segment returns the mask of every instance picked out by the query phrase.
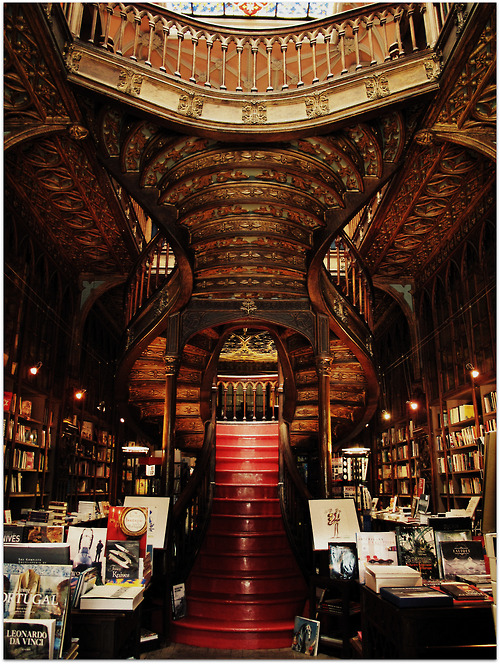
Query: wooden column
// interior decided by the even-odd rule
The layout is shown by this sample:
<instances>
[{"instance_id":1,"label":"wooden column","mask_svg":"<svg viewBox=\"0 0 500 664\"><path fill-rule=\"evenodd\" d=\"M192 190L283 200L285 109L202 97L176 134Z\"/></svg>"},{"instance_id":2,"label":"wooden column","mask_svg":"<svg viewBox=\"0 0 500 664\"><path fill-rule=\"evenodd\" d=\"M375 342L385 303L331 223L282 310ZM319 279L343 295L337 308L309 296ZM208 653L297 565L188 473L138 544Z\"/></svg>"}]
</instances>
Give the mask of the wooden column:
<instances>
[{"instance_id":1,"label":"wooden column","mask_svg":"<svg viewBox=\"0 0 500 664\"><path fill-rule=\"evenodd\" d=\"M172 355L164 354L165 368L165 396L163 416L162 445L161 481L162 491L161 495L168 496L172 495L174 474L174 464L175 448L173 440L175 413L176 391L176 377L179 366L179 359L177 355Z\"/></svg>"},{"instance_id":2,"label":"wooden column","mask_svg":"<svg viewBox=\"0 0 500 664\"><path fill-rule=\"evenodd\" d=\"M321 482L322 497L326 498L331 497L333 481L332 468L332 446L331 423L330 400L330 364L331 358L327 355L323 355L317 358L317 365L319 392L318 396L319 420L320 456Z\"/></svg>"}]
</instances>

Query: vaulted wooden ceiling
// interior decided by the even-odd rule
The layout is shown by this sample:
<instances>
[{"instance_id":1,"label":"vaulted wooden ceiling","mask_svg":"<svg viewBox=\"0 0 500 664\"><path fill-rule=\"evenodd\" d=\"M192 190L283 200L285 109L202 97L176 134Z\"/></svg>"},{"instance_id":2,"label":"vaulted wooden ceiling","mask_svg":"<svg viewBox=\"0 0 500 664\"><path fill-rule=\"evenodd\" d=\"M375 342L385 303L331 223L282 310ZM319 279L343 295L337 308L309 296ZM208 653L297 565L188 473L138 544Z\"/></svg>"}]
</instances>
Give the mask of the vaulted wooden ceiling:
<instances>
[{"instance_id":1,"label":"vaulted wooden ceiling","mask_svg":"<svg viewBox=\"0 0 500 664\"><path fill-rule=\"evenodd\" d=\"M90 94L67 83L67 71L53 46L41 5L7 3L4 7L4 55L5 211L21 219L71 278L126 278L138 254L138 248L119 197L99 159L89 130L97 122ZM461 49L426 109L414 116L418 124L412 127L403 166L391 179L382 203L375 208L359 249L376 284L403 282L419 283L429 277L474 224L478 216L491 212L495 203L496 52L495 7L484 3L477 12L477 19L460 45ZM231 267L236 259L244 267L247 258L230 256ZM194 121L190 128L196 133Z\"/></svg>"}]
</instances>

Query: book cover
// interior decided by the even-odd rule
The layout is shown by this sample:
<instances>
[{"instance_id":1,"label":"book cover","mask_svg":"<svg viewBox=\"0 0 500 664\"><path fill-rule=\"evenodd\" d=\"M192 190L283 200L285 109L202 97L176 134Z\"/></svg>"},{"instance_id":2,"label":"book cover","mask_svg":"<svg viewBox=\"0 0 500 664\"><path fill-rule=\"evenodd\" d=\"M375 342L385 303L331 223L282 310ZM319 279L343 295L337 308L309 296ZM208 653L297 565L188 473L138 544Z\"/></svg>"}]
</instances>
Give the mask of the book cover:
<instances>
[{"instance_id":1,"label":"book cover","mask_svg":"<svg viewBox=\"0 0 500 664\"><path fill-rule=\"evenodd\" d=\"M356 534L360 529L354 501L353 499L321 499L319 500L309 500L309 504L314 543L314 550L328 550L328 543L333 540L346 541L356 541Z\"/></svg>"},{"instance_id":2,"label":"book cover","mask_svg":"<svg viewBox=\"0 0 500 664\"><path fill-rule=\"evenodd\" d=\"M443 573L444 579L455 579L455 575L474 574L486 574L486 566L484 557L483 548L481 541L475 540L464 540L462 541L442 541L440 545L441 546Z\"/></svg>"},{"instance_id":3,"label":"book cover","mask_svg":"<svg viewBox=\"0 0 500 664\"><path fill-rule=\"evenodd\" d=\"M454 599L464 601L462 600L485 601L491 601L487 594L482 592L468 583L452 582L445 582L440 584L441 590L452 596Z\"/></svg>"},{"instance_id":4,"label":"book cover","mask_svg":"<svg viewBox=\"0 0 500 664\"><path fill-rule=\"evenodd\" d=\"M3 530L3 540L4 544L22 543L24 540L24 536L25 526L23 525L12 524L8 525L4 525Z\"/></svg>"},{"instance_id":5,"label":"book cover","mask_svg":"<svg viewBox=\"0 0 500 664\"><path fill-rule=\"evenodd\" d=\"M67 541L70 547L70 554L73 566L75 572L81 572L91 566L96 567L101 571L101 564L104 557L104 552L106 541L107 531L107 527L99 528L89 527L69 526L68 530Z\"/></svg>"},{"instance_id":6,"label":"book cover","mask_svg":"<svg viewBox=\"0 0 500 664\"><path fill-rule=\"evenodd\" d=\"M358 559L356 542L341 542L335 541L329 543L329 570L330 578L335 579L345 579L347 580L358 579Z\"/></svg>"},{"instance_id":7,"label":"book cover","mask_svg":"<svg viewBox=\"0 0 500 664\"><path fill-rule=\"evenodd\" d=\"M439 573L433 527L422 525L396 526L396 541L399 564L411 567L419 571L423 579L435 579L439 578Z\"/></svg>"},{"instance_id":8,"label":"book cover","mask_svg":"<svg viewBox=\"0 0 500 664\"><path fill-rule=\"evenodd\" d=\"M398 565L395 531L381 532L372 532L364 531L357 533L356 538L358 557L359 581L363 585L366 581L366 564L393 565Z\"/></svg>"},{"instance_id":9,"label":"book cover","mask_svg":"<svg viewBox=\"0 0 500 664\"><path fill-rule=\"evenodd\" d=\"M125 610L123 611L133 610L139 605L143 598L144 590L143 586L117 586L113 584L107 584L96 586L83 595L80 600L80 610Z\"/></svg>"},{"instance_id":10,"label":"book cover","mask_svg":"<svg viewBox=\"0 0 500 664\"><path fill-rule=\"evenodd\" d=\"M172 591L172 618L175 620L179 620L187 615L187 611L185 591L185 583L181 583L173 586Z\"/></svg>"},{"instance_id":11,"label":"book cover","mask_svg":"<svg viewBox=\"0 0 500 664\"><path fill-rule=\"evenodd\" d=\"M125 540L112 541L108 540L106 546L106 556L105 575L106 583L112 583L125 580L130 581L130 580L139 581L139 541Z\"/></svg>"},{"instance_id":12,"label":"book cover","mask_svg":"<svg viewBox=\"0 0 500 664\"><path fill-rule=\"evenodd\" d=\"M129 536L124 532L121 518L124 511L129 509L134 506L111 506L108 513L107 532L107 536L106 537L108 541L125 541L129 539ZM147 527L141 536L134 536L131 540L139 542L139 557L144 558L146 552L147 538ZM141 507L137 509L141 509L145 511L146 519L147 524L148 513L147 508Z\"/></svg>"},{"instance_id":13,"label":"book cover","mask_svg":"<svg viewBox=\"0 0 500 664\"><path fill-rule=\"evenodd\" d=\"M442 531L434 529L434 535L436 547L436 552L438 563L439 577L444 579L444 575L442 559L441 543L445 541L457 541L472 540L472 532L469 530L446 530Z\"/></svg>"},{"instance_id":14,"label":"book cover","mask_svg":"<svg viewBox=\"0 0 500 664\"><path fill-rule=\"evenodd\" d=\"M59 658L61 653L67 614L69 609L71 565L27 565L11 563L4 563L4 619L55 619L54 657Z\"/></svg>"},{"instance_id":15,"label":"book cover","mask_svg":"<svg viewBox=\"0 0 500 664\"><path fill-rule=\"evenodd\" d=\"M31 543L23 542L21 543L12 543L4 544L3 553L3 557L4 563L14 563L28 565L38 564L59 565L66 565L70 564L70 546L66 543Z\"/></svg>"},{"instance_id":16,"label":"book cover","mask_svg":"<svg viewBox=\"0 0 500 664\"><path fill-rule=\"evenodd\" d=\"M155 548L163 548L165 543L165 537L169 511L170 497L127 496L124 496L124 506L138 506L148 508L149 512L148 519L147 544L151 544Z\"/></svg>"},{"instance_id":17,"label":"book cover","mask_svg":"<svg viewBox=\"0 0 500 664\"><path fill-rule=\"evenodd\" d=\"M320 622L316 620L298 616L295 617L293 635L291 649L297 652L305 654L309 656L316 656L318 651L320 626Z\"/></svg>"},{"instance_id":18,"label":"book cover","mask_svg":"<svg viewBox=\"0 0 500 664\"><path fill-rule=\"evenodd\" d=\"M417 586L413 587L381 587L380 592L381 597L394 604L400 607L437 606L449 606L453 605L453 598L445 593L427 586Z\"/></svg>"},{"instance_id":19,"label":"book cover","mask_svg":"<svg viewBox=\"0 0 500 664\"><path fill-rule=\"evenodd\" d=\"M42 543L60 543L64 542L64 525L52 525L54 526L46 525L26 525L25 536L25 542Z\"/></svg>"},{"instance_id":20,"label":"book cover","mask_svg":"<svg viewBox=\"0 0 500 664\"><path fill-rule=\"evenodd\" d=\"M55 627L56 623L56 619L40 619L36 620L26 619L4 619L4 659L53 659L54 653Z\"/></svg>"}]
</instances>

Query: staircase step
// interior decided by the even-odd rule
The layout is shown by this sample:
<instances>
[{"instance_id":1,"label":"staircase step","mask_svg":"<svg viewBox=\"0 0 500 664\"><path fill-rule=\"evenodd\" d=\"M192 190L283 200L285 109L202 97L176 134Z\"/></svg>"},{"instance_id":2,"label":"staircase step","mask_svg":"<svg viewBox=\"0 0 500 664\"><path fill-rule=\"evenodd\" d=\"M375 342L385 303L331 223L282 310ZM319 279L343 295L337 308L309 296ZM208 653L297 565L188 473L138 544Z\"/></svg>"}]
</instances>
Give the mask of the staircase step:
<instances>
[{"instance_id":1,"label":"staircase step","mask_svg":"<svg viewBox=\"0 0 500 664\"><path fill-rule=\"evenodd\" d=\"M222 444L217 441L216 448L216 459L235 458L250 459L257 458L268 458L278 460L278 449L274 446L262 446L256 447L252 445L246 445Z\"/></svg>"},{"instance_id":2,"label":"staircase step","mask_svg":"<svg viewBox=\"0 0 500 664\"><path fill-rule=\"evenodd\" d=\"M250 459L232 458L220 459L222 458L216 458L216 473L220 471L243 472L250 472L273 471L278 472L278 459L254 458Z\"/></svg>"},{"instance_id":3,"label":"staircase step","mask_svg":"<svg viewBox=\"0 0 500 664\"><path fill-rule=\"evenodd\" d=\"M246 649L253 650L282 648L291 646L294 620L255 621L250 624L248 621L223 621L215 618L211 620L205 618L187 617L172 624L171 638L174 642L197 646L222 649Z\"/></svg>"},{"instance_id":4,"label":"staircase step","mask_svg":"<svg viewBox=\"0 0 500 664\"><path fill-rule=\"evenodd\" d=\"M278 470L261 470L253 472L247 471L236 471L216 470L215 477L216 484L233 484L246 485L273 484L277 485L278 479Z\"/></svg>"},{"instance_id":5,"label":"staircase step","mask_svg":"<svg viewBox=\"0 0 500 664\"><path fill-rule=\"evenodd\" d=\"M279 426L278 422L269 422L265 423L249 422L244 423L240 421L236 422L217 422L216 427L216 435L217 439L221 435L235 435L239 438L243 436L259 436L261 435L274 436L276 441L279 430Z\"/></svg>"},{"instance_id":6,"label":"staircase step","mask_svg":"<svg viewBox=\"0 0 500 664\"><path fill-rule=\"evenodd\" d=\"M243 554L239 553L220 553L217 555L211 555L202 551L199 555L196 562L196 570L207 573L224 571L229 573L236 570L240 570L240 573L251 572L259 573L263 571L271 572L296 570L296 563L292 557L284 557L281 552L264 553L252 552Z\"/></svg>"},{"instance_id":7,"label":"staircase step","mask_svg":"<svg viewBox=\"0 0 500 664\"><path fill-rule=\"evenodd\" d=\"M211 618L215 616L222 620L254 621L267 620L265 621L275 620L290 619L290 606L295 607L294 613L299 616L304 606L303 592L289 591L279 592L279 597L267 597L246 595L242 598L228 598L227 594L218 596L213 593L200 592L191 594L188 599L189 616L196 617Z\"/></svg>"},{"instance_id":8,"label":"staircase step","mask_svg":"<svg viewBox=\"0 0 500 664\"><path fill-rule=\"evenodd\" d=\"M231 534L220 532L213 532L209 530L206 536L206 551L216 553L220 551L231 553L266 553L278 551L286 552L286 555L291 555L287 538L285 532L275 533L265 533L265 535L251 534L245 533Z\"/></svg>"},{"instance_id":9,"label":"staircase step","mask_svg":"<svg viewBox=\"0 0 500 664\"><path fill-rule=\"evenodd\" d=\"M255 449L262 449L269 448L276 449L276 437L272 435L263 435L259 436L255 435L239 435L236 437L232 434L222 434L217 435L216 448L218 443L225 445L232 444L235 448L244 447L246 448L251 447Z\"/></svg>"},{"instance_id":10,"label":"staircase step","mask_svg":"<svg viewBox=\"0 0 500 664\"><path fill-rule=\"evenodd\" d=\"M278 494L277 485L273 484L247 485L243 486L227 483L223 485L216 485L215 490L215 497L221 499L232 498L230 499L251 500L256 499L260 500L276 498Z\"/></svg>"},{"instance_id":11,"label":"staircase step","mask_svg":"<svg viewBox=\"0 0 500 664\"><path fill-rule=\"evenodd\" d=\"M281 510L278 498L273 498L249 500L234 498L220 498L216 497L213 501L212 511L212 515L223 514L229 513L244 516L267 515L272 516L281 514Z\"/></svg>"},{"instance_id":12,"label":"staircase step","mask_svg":"<svg viewBox=\"0 0 500 664\"><path fill-rule=\"evenodd\" d=\"M203 574L193 571L190 576L186 586L188 595L193 592L203 590L213 592L227 593L231 595L241 596L246 594L253 595L262 595L265 597L282 592L292 586L297 577L295 572L272 574L262 572L258 576L256 572L248 576L242 576L241 573L215 575L214 573L208 574Z\"/></svg>"},{"instance_id":13,"label":"staircase step","mask_svg":"<svg viewBox=\"0 0 500 664\"><path fill-rule=\"evenodd\" d=\"M233 533L235 532L244 533L277 532L282 524L282 518L281 514L275 515L252 515L252 516L232 514L218 514L212 515L211 526L219 532Z\"/></svg>"}]
</instances>

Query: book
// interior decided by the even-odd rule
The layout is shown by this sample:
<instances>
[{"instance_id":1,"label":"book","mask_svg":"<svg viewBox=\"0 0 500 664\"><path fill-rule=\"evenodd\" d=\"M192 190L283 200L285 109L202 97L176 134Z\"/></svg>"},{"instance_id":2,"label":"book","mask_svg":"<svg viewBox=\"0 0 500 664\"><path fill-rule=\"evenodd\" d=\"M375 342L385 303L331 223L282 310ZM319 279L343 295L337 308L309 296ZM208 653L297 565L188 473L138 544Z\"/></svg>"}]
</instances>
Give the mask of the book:
<instances>
[{"instance_id":1,"label":"book","mask_svg":"<svg viewBox=\"0 0 500 664\"><path fill-rule=\"evenodd\" d=\"M398 561L397 554L395 531L381 532L375 532L363 531L356 534L356 539L358 559L358 564L359 580L360 584L364 584L365 580L366 572L365 568L366 564L390 565L397 565Z\"/></svg>"},{"instance_id":2,"label":"book","mask_svg":"<svg viewBox=\"0 0 500 664\"><path fill-rule=\"evenodd\" d=\"M61 654L67 615L69 609L71 565L28 565L12 563L4 563L3 569L4 577L4 618L15 619L55 619L54 658L59 658Z\"/></svg>"},{"instance_id":3,"label":"book","mask_svg":"<svg viewBox=\"0 0 500 664\"><path fill-rule=\"evenodd\" d=\"M56 619L4 619L4 659L53 659L54 653L55 629L56 623Z\"/></svg>"},{"instance_id":4,"label":"book","mask_svg":"<svg viewBox=\"0 0 500 664\"><path fill-rule=\"evenodd\" d=\"M106 583L114 582L124 580L132 580L143 581L139 577L139 542L132 540L125 540L112 541L108 540L106 546L106 556L105 575Z\"/></svg>"},{"instance_id":5,"label":"book","mask_svg":"<svg viewBox=\"0 0 500 664\"><path fill-rule=\"evenodd\" d=\"M358 579L358 559L356 542L341 542L335 541L329 543L328 547L329 555L329 570L330 578L335 579Z\"/></svg>"},{"instance_id":6,"label":"book","mask_svg":"<svg viewBox=\"0 0 500 664\"><path fill-rule=\"evenodd\" d=\"M436 589L431 588L427 586L414 586L410 587L380 587L380 596L399 607L438 606L449 606L453 605L453 598L449 595Z\"/></svg>"},{"instance_id":7,"label":"book","mask_svg":"<svg viewBox=\"0 0 500 664\"><path fill-rule=\"evenodd\" d=\"M143 586L118 586L114 584L107 584L96 586L83 595L80 600L80 610L105 610L109 611L114 610L130 611L135 609L139 605L143 598L144 590Z\"/></svg>"},{"instance_id":8,"label":"book","mask_svg":"<svg viewBox=\"0 0 500 664\"><path fill-rule=\"evenodd\" d=\"M23 542L21 543L12 543L4 544L3 553L3 557L4 563L13 563L29 565L36 564L43 564L66 565L70 564L70 546L66 543L31 543Z\"/></svg>"},{"instance_id":9,"label":"book","mask_svg":"<svg viewBox=\"0 0 500 664\"><path fill-rule=\"evenodd\" d=\"M96 585L101 582L101 578L100 571L95 567L91 566L76 575L73 569L71 580L72 586L71 601L71 605L74 609L79 607L81 597L84 595Z\"/></svg>"},{"instance_id":10,"label":"book","mask_svg":"<svg viewBox=\"0 0 500 664\"><path fill-rule=\"evenodd\" d=\"M97 567L101 571L101 564L104 557L104 552L107 534L107 527L97 528L90 526L81 527L79 526L68 526L67 542L70 547L70 553L73 567L76 572L81 572L91 566Z\"/></svg>"},{"instance_id":11,"label":"book","mask_svg":"<svg viewBox=\"0 0 500 664\"><path fill-rule=\"evenodd\" d=\"M135 506L110 506L108 516L106 540L111 541L125 541L130 538L123 530L121 524L123 522L121 518L124 510L130 510L130 508ZM146 552L147 540L147 527L142 535L133 537L132 539L139 542L139 557L144 558ZM144 510L146 523L148 518L148 508L140 507L138 509Z\"/></svg>"},{"instance_id":12,"label":"book","mask_svg":"<svg viewBox=\"0 0 500 664\"><path fill-rule=\"evenodd\" d=\"M25 530L25 542L42 543L56 543L54 542L62 543L64 540L64 525L26 525Z\"/></svg>"},{"instance_id":13,"label":"book","mask_svg":"<svg viewBox=\"0 0 500 664\"><path fill-rule=\"evenodd\" d=\"M443 573L443 579L455 579L457 574L486 574L486 565L481 541L477 540L464 540L460 541L442 541L440 545L441 546Z\"/></svg>"},{"instance_id":14,"label":"book","mask_svg":"<svg viewBox=\"0 0 500 664\"><path fill-rule=\"evenodd\" d=\"M320 622L316 620L299 616L296 616L294 623L294 628L291 649L297 652L303 653L310 656L316 656L318 651L320 626Z\"/></svg>"},{"instance_id":15,"label":"book","mask_svg":"<svg viewBox=\"0 0 500 664\"><path fill-rule=\"evenodd\" d=\"M440 585L441 590L452 596L455 600L466 600L485 601L489 601L487 594L482 592L468 583L452 582L442 582Z\"/></svg>"},{"instance_id":16,"label":"book","mask_svg":"<svg viewBox=\"0 0 500 664\"><path fill-rule=\"evenodd\" d=\"M438 563L439 577L444 579L442 556L441 543L445 541L457 541L472 540L472 532L469 530L445 530L441 531L434 529L434 535L436 547L436 552Z\"/></svg>"},{"instance_id":17,"label":"book","mask_svg":"<svg viewBox=\"0 0 500 664\"><path fill-rule=\"evenodd\" d=\"M25 526L16 524L6 524L3 528L3 540L4 544L21 543L24 541L24 534Z\"/></svg>"},{"instance_id":18,"label":"book","mask_svg":"<svg viewBox=\"0 0 500 664\"><path fill-rule=\"evenodd\" d=\"M172 616L173 620L179 620L187 615L187 611L185 591L185 583L180 583L176 584L172 587Z\"/></svg>"},{"instance_id":19,"label":"book","mask_svg":"<svg viewBox=\"0 0 500 664\"><path fill-rule=\"evenodd\" d=\"M309 500L309 504L313 534L314 546L314 550L328 550L328 546L329 542L334 540L345 541L356 541L356 533L360 531L359 523L356 511L354 500L350 498L346 499L331 499Z\"/></svg>"},{"instance_id":20,"label":"book","mask_svg":"<svg viewBox=\"0 0 500 664\"><path fill-rule=\"evenodd\" d=\"M147 507L149 511L148 519L147 544L152 544L154 548L163 548L165 543L165 538L170 502L170 497L133 496L124 496L124 506L136 506Z\"/></svg>"},{"instance_id":21,"label":"book","mask_svg":"<svg viewBox=\"0 0 500 664\"><path fill-rule=\"evenodd\" d=\"M396 526L396 541L399 564L411 567L419 571L423 579L435 579L439 578L439 573L434 535L434 530L430 526L420 525L415 525L401 526Z\"/></svg>"}]
</instances>

